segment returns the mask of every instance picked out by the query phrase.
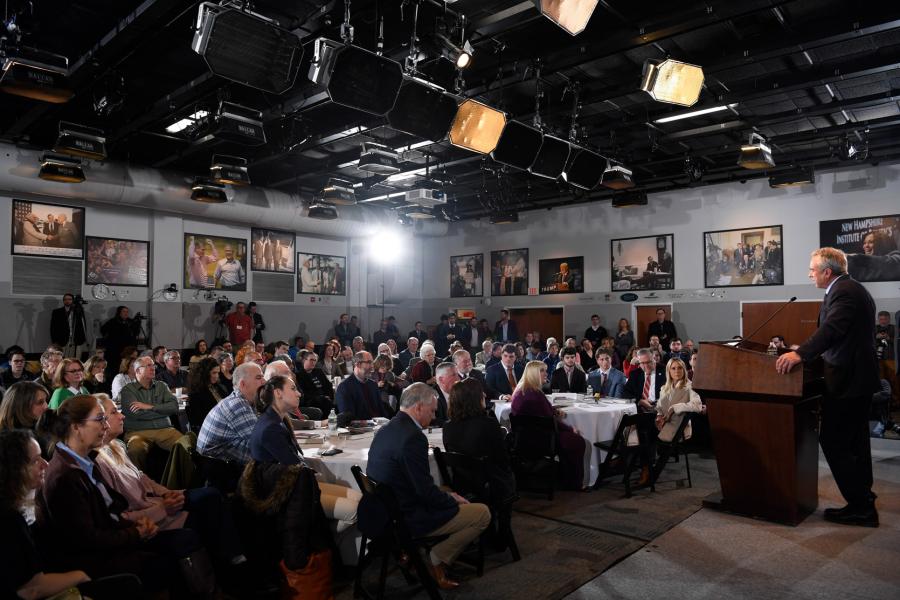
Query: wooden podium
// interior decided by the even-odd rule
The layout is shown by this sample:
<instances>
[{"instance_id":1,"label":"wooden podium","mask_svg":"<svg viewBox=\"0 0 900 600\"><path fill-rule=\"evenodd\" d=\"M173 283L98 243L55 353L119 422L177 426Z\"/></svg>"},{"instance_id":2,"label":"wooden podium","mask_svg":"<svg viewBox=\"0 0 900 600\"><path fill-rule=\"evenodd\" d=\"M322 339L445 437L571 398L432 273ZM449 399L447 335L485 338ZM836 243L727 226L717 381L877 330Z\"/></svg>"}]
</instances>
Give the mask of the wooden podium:
<instances>
[{"instance_id":1,"label":"wooden podium","mask_svg":"<svg viewBox=\"0 0 900 600\"><path fill-rule=\"evenodd\" d=\"M790 374L780 375L775 370L776 356L767 354L765 344L743 341L740 347L720 342L702 342L692 386L706 401L722 492L704 500L704 506L753 517L795 525L816 509L818 472L817 412L821 380L811 369L796 367Z\"/></svg>"}]
</instances>

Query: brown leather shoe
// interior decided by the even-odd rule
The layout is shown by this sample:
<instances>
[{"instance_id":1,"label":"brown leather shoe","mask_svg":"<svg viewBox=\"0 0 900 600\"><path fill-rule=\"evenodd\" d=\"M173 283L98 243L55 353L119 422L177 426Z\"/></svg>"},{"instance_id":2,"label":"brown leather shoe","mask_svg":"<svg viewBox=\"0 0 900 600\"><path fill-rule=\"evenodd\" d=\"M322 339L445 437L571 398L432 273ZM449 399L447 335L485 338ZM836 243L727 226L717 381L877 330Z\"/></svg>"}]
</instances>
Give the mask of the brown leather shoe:
<instances>
[{"instance_id":1,"label":"brown leather shoe","mask_svg":"<svg viewBox=\"0 0 900 600\"><path fill-rule=\"evenodd\" d=\"M638 486L643 486L648 484L650 480L650 471L649 467L645 465L642 468L640 477L638 481Z\"/></svg>"},{"instance_id":2,"label":"brown leather shoe","mask_svg":"<svg viewBox=\"0 0 900 600\"><path fill-rule=\"evenodd\" d=\"M442 563L438 565L432 565L430 561L426 561L430 573L436 582L439 588L445 590L451 590L455 589L460 585L459 582L449 578L446 573L446 566Z\"/></svg>"}]
</instances>

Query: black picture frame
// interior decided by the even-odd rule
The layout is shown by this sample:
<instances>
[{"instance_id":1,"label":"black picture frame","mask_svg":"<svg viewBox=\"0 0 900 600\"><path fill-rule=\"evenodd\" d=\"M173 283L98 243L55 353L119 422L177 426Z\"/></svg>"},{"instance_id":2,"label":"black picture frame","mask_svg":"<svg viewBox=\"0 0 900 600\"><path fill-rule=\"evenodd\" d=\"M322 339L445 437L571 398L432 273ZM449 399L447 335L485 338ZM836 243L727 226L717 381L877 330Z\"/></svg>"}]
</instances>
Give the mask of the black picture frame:
<instances>
[{"instance_id":1,"label":"black picture frame","mask_svg":"<svg viewBox=\"0 0 900 600\"><path fill-rule=\"evenodd\" d=\"M454 298L463 297L484 297L484 253L450 256L450 297Z\"/></svg>"},{"instance_id":2,"label":"black picture frame","mask_svg":"<svg viewBox=\"0 0 900 600\"><path fill-rule=\"evenodd\" d=\"M783 224L770 225L708 231L703 233L704 288L776 286L784 283ZM738 262L735 253L739 241L741 245L741 258ZM745 252L745 244L750 244L750 253Z\"/></svg>"},{"instance_id":3,"label":"black picture frame","mask_svg":"<svg viewBox=\"0 0 900 600\"><path fill-rule=\"evenodd\" d=\"M674 237L673 233L610 239L610 277L612 292L629 291L654 291L675 289L674 264L675 260Z\"/></svg>"},{"instance_id":4,"label":"black picture frame","mask_svg":"<svg viewBox=\"0 0 900 600\"><path fill-rule=\"evenodd\" d=\"M292 274L296 273L295 251L296 241L295 233L287 231L265 228L251 228L250 249L250 270L257 272L268 272ZM290 240L290 245L281 247L281 260L277 261L273 253L272 260L272 268L269 268L269 260L265 255L265 250L259 247L259 243L264 236L273 237L280 242ZM282 268L278 268L278 264L284 264ZM258 255L262 249L262 257Z\"/></svg>"},{"instance_id":5,"label":"black picture frame","mask_svg":"<svg viewBox=\"0 0 900 600\"><path fill-rule=\"evenodd\" d=\"M577 294L584 293L584 256L569 257L546 259L539 259L538 282L538 291L540 295L569 294Z\"/></svg>"},{"instance_id":6,"label":"black picture frame","mask_svg":"<svg viewBox=\"0 0 900 600\"><path fill-rule=\"evenodd\" d=\"M847 255L849 273L855 280L863 282L900 281L900 214L837 219L819 222L820 234L820 247L833 247L844 251Z\"/></svg>"},{"instance_id":7,"label":"black picture frame","mask_svg":"<svg viewBox=\"0 0 900 600\"><path fill-rule=\"evenodd\" d=\"M347 279L346 256L329 255L314 253L297 252L296 261L296 269L297 293L305 295L322 295L345 296ZM313 268L308 270L305 265L307 260L312 261ZM312 284L311 280L319 283Z\"/></svg>"},{"instance_id":8,"label":"black picture frame","mask_svg":"<svg viewBox=\"0 0 900 600\"><path fill-rule=\"evenodd\" d=\"M512 249L491 251L491 296L519 296L528 295L529 275L529 252L528 248Z\"/></svg>"},{"instance_id":9,"label":"black picture frame","mask_svg":"<svg viewBox=\"0 0 900 600\"><path fill-rule=\"evenodd\" d=\"M149 287L150 273L150 250L151 246L149 241L91 236L85 236L84 259L84 285L93 285L102 284L119 287ZM98 265L93 264L92 247L92 242L99 242L103 244L110 242L139 244L145 246L143 268L144 272L143 283L124 282L120 279L110 278L111 270L106 270L102 264ZM92 273L97 273L97 277L92 277Z\"/></svg>"},{"instance_id":10,"label":"black picture frame","mask_svg":"<svg viewBox=\"0 0 900 600\"><path fill-rule=\"evenodd\" d=\"M11 225L10 250L13 255L33 256L83 260L86 214L86 208L47 202L36 202L13 198L11 204ZM60 216L48 211L63 209L70 211L71 218L67 217L65 224L60 226L54 217L55 226L59 228L58 239L66 238L64 245L53 245L57 242L37 239L49 236L46 228L49 221L41 216ZM35 222L29 222L26 217L32 213L39 219ZM31 241L41 241L40 245L25 243Z\"/></svg>"}]
</instances>

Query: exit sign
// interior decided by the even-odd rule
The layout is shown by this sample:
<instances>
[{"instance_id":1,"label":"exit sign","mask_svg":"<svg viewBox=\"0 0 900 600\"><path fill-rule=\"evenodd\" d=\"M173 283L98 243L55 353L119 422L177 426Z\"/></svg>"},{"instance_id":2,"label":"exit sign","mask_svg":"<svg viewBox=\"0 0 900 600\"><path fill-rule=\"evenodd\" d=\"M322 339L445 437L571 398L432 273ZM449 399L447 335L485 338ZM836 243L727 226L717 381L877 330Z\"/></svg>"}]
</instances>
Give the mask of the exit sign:
<instances>
[{"instance_id":1,"label":"exit sign","mask_svg":"<svg viewBox=\"0 0 900 600\"><path fill-rule=\"evenodd\" d=\"M530 296L534 296L538 295L538 291L536 287L530 287L528 291L528 295Z\"/></svg>"}]
</instances>

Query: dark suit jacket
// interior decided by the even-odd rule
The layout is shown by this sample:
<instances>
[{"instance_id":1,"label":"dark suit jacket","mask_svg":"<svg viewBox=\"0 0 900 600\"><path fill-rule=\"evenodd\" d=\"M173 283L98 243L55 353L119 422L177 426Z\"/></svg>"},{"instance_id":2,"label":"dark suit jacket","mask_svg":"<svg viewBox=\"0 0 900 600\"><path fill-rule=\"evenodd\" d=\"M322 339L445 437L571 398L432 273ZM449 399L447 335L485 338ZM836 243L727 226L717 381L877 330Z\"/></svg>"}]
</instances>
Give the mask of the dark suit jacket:
<instances>
[{"instance_id":1,"label":"dark suit jacket","mask_svg":"<svg viewBox=\"0 0 900 600\"><path fill-rule=\"evenodd\" d=\"M435 412L435 416L431 423L431 426L436 427L442 427L448 419L448 399L436 384L434 388L437 393L437 408Z\"/></svg>"},{"instance_id":2,"label":"dark suit jacket","mask_svg":"<svg viewBox=\"0 0 900 600\"><path fill-rule=\"evenodd\" d=\"M337 337L342 346L351 346L354 335L354 329L349 323L345 325L340 323L335 326L334 333L336 338Z\"/></svg>"},{"instance_id":3,"label":"dark suit jacket","mask_svg":"<svg viewBox=\"0 0 900 600\"><path fill-rule=\"evenodd\" d=\"M586 374L576 367L573 372L571 386L569 384L564 367L559 367L553 371L551 378L550 385L551 390L557 389L561 392L585 393L586 389Z\"/></svg>"},{"instance_id":4,"label":"dark suit jacket","mask_svg":"<svg viewBox=\"0 0 900 600\"><path fill-rule=\"evenodd\" d=\"M466 342L462 339L464 327L458 323L452 326L451 325L442 323L437 329L435 335L435 346L438 356L442 356L446 355L451 344L458 339L464 343ZM456 337L448 339L449 334Z\"/></svg>"},{"instance_id":5,"label":"dark suit jacket","mask_svg":"<svg viewBox=\"0 0 900 600\"><path fill-rule=\"evenodd\" d=\"M660 344L667 353L669 351L670 343L673 338L677 336L675 325L669 320L664 320L661 325L656 319L648 326L648 341L651 336L655 335L659 337Z\"/></svg>"},{"instance_id":6,"label":"dark suit jacket","mask_svg":"<svg viewBox=\"0 0 900 600\"><path fill-rule=\"evenodd\" d=\"M626 379L623 372L615 368L611 368L605 383L601 388L601 374L598 369L590 373L587 380L593 389L595 393L599 392L605 397L621 398L623 396Z\"/></svg>"},{"instance_id":7,"label":"dark suit jacket","mask_svg":"<svg viewBox=\"0 0 900 600\"><path fill-rule=\"evenodd\" d=\"M471 326L465 326L459 338L463 345L463 347L473 352L481 351L481 346L485 339L484 334L481 330L474 328L474 331L477 332L476 343L471 345L473 329Z\"/></svg>"},{"instance_id":8,"label":"dark suit jacket","mask_svg":"<svg viewBox=\"0 0 900 600\"><path fill-rule=\"evenodd\" d=\"M332 409L335 392L331 381L322 369L314 368L310 373L301 368L296 375L297 384L302 394L300 401L300 405L304 407L315 407L320 409L326 417Z\"/></svg>"},{"instance_id":9,"label":"dark suit jacket","mask_svg":"<svg viewBox=\"0 0 900 600\"><path fill-rule=\"evenodd\" d=\"M818 330L796 351L806 363L822 355L825 363L825 381L828 393L839 399L848 398L869 397L879 389L879 372L874 348L875 324L875 304L870 294L863 286L848 275L839 277L825 298L820 311Z\"/></svg>"},{"instance_id":10,"label":"dark suit jacket","mask_svg":"<svg viewBox=\"0 0 900 600\"><path fill-rule=\"evenodd\" d=\"M409 351L409 349L405 349L397 355L403 370L407 368L411 359L418 356L418 351L414 354Z\"/></svg>"},{"instance_id":11,"label":"dark suit jacket","mask_svg":"<svg viewBox=\"0 0 900 600\"><path fill-rule=\"evenodd\" d=\"M488 472L492 501L502 502L515 495L516 487L515 479L511 469L504 433L494 416L485 415L470 417L461 421L453 420L446 422L443 429L443 442L446 451L455 452L477 458L483 458Z\"/></svg>"},{"instance_id":12,"label":"dark suit jacket","mask_svg":"<svg viewBox=\"0 0 900 600\"><path fill-rule=\"evenodd\" d=\"M636 366L631 372L623 389L622 397L634 399L637 401L641 399L645 378L643 370ZM658 400L660 396L660 388L664 385L666 378L665 373L662 367L658 365L656 369L655 386L655 396Z\"/></svg>"},{"instance_id":13,"label":"dark suit jacket","mask_svg":"<svg viewBox=\"0 0 900 600\"><path fill-rule=\"evenodd\" d=\"M503 341L502 334L502 329L500 321L496 323L494 331L494 340L497 342L509 342L513 343L519 341L518 331L515 322L509 319L507 327L507 339Z\"/></svg>"},{"instance_id":14,"label":"dark suit jacket","mask_svg":"<svg viewBox=\"0 0 900 600\"><path fill-rule=\"evenodd\" d=\"M369 451L366 472L376 482L390 486L399 504L406 523L413 536L423 536L439 528L455 516L459 510L456 501L437 487L431 477L428 454L428 441L418 424L409 416L401 411L376 433Z\"/></svg>"},{"instance_id":15,"label":"dark suit jacket","mask_svg":"<svg viewBox=\"0 0 900 600\"><path fill-rule=\"evenodd\" d=\"M487 388L486 393L490 399L497 399L502 394L512 394L513 390L510 387L505 368L501 362L497 362L486 369L485 374L485 381ZM513 371L517 383L522 375L524 370L524 366L516 362Z\"/></svg>"},{"instance_id":16,"label":"dark suit jacket","mask_svg":"<svg viewBox=\"0 0 900 600\"><path fill-rule=\"evenodd\" d=\"M483 392L488 396L489 396L487 385L486 386L485 374L481 371L477 369L473 368L469 373L467 377L468 378L477 380L481 384Z\"/></svg>"},{"instance_id":17,"label":"dark suit jacket","mask_svg":"<svg viewBox=\"0 0 900 600\"><path fill-rule=\"evenodd\" d=\"M367 420L377 417L389 417L388 410L382 405L379 388L375 382L371 380L362 383L353 375L344 380L338 387L336 391L336 398L337 412L351 414L353 420Z\"/></svg>"},{"instance_id":18,"label":"dark suit jacket","mask_svg":"<svg viewBox=\"0 0 900 600\"><path fill-rule=\"evenodd\" d=\"M50 333L52 342L61 346L65 347L68 342L70 332L68 318L65 307L60 307L52 311L51 316ZM76 314L73 320L74 332L74 344L80 345L85 343L85 334L82 320ZM74 305L71 310L75 310Z\"/></svg>"},{"instance_id":19,"label":"dark suit jacket","mask_svg":"<svg viewBox=\"0 0 900 600\"><path fill-rule=\"evenodd\" d=\"M411 330L407 335L407 339L411 337L416 337L419 341L420 346L428 339L428 335L427 331L423 330L420 333L415 330Z\"/></svg>"},{"instance_id":20,"label":"dark suit jacket","mask_svg":"<svg viewBox=\"0 0 900 600\"><path fill-rule=\"evenodd\" d=\"M592 327L588 327L585 332L583 337L590 340L594 349L597 349L600 345L601 340L608 335L606 330L603 326L599 326L595 332Z\"/></svg>"}]
</instances>

